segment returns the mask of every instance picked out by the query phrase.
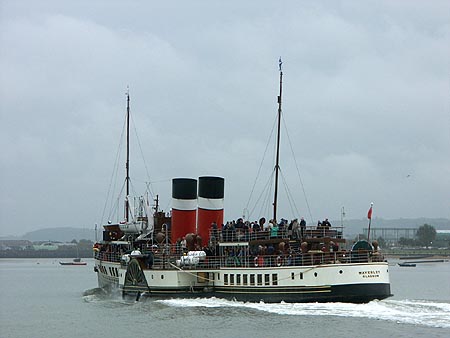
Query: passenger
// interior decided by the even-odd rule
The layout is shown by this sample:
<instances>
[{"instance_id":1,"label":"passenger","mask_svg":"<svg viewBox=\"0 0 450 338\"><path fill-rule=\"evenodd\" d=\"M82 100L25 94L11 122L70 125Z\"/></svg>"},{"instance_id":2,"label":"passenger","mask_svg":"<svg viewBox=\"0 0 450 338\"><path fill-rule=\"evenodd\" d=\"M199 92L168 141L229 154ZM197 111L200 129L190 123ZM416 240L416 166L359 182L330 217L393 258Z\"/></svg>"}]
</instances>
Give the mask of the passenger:
<instances>
[{"instance_id":1,"label":"passenger","mask_svg":"<svg viewBox=\"0 0 450 338\"><path fill-rule=\"evenodd\" d=\"M325 237L330 235L330 232L331 224L328 219L327 217L322 223L323 231L323 236Z\"/></svg>"},{"instance_id":2,"label":"passenger","mask_svg":"<svg viewBox=\"0 0 450 338\"><path fill-rule=\"evenodd\" d=\"M301 240L301 235L299 227L299 224L297 219L295 219L293 220L292 231L293 239Z\"/></svg>"},{"instance_id":3,"label":"passenger","mask_svg":"<svg viewBox=\"0 0 450 338\"><path fill-rule=\"evenodd\" d=\"M224 242L227 242L228 240L228 226L229 222L228 222L224 225L222 225L222 237Z\"/></svg>"},{"instance_id":4,"label":"passenger","mask_svg":"<svg viewBox=\"0 0 450 338\"><path fill-rule=\"evenodd\" d=\"M316 233L317 236L314 237L323 237L323 229L322 222L319 220L317 224L317 228L318 232L317 230Z\"/></svg>"},{"instance_id":5,"label":"passenger","mask_svg":"<svg viewBox=\"0 0 450 338\"><path fill-rule=\"evenodd\" d=\"M278 232L280 236L280 237L284 238L285 236L285 234L287 227L286 228L287 222L288 221L282 218L280 223L278 225Z\"/></svg>"},{"instance_id":6,"label":"passenger","mask_svg":"<svg viewBox=\"0 0 450 338\"><path fill-rule=\"evenodd\" d=\"M255 221L252 226L253 230L253 234L252 235L253 239L258 239L259 234L258 234L261 230L260 224L259 223Z\"/></svg>"},{"instance_id":7,"label":"passenger","mask_svg":"<svg viewBox=\"0 0 450 338\"><path fill-rule=\"evenodd\" d=\"M270 230L270 237L275 238L279 237L278 236L278 232L279 228L277 224L275 223Z\"/></svg>"},{"instance_id":8,"label":"passenger","mask_svg":"<svg viewBox=\"0 0 450 338\"><path fill-rule=\"evenodd\" d=\"M211 241L214 242L218 239L218 227L216 222L212 222L211 227L210 234L211 232Z\"/></svg>"},{"instance_id":9,"label":"passenger","mask_svg":"<svg viewBox=\"0 0 450 338\"><path fill-rule=\"evenodd\" d=\"M287 235L290 240L292 238L292 234L293 230L292 232L293 221L291 221L288 226L287 231Z\"/></svg>"},{"instance_id":10,"label":"passenger","mask_svg":"<svg viewBox=\"0 0 450 338\"><path fill-rule=\"evenodd\" d=\"M301 217L300 226L300 233L302 240L305 237L306 233L306 220L305 222L304 217Z\"/></svg>"},{"instance_id":11,"label":"passenger","mask_svg":"<svg viewBox=\"0 0 450 338\"><path fill-rule=\"evenodd\" d=\"M239 218L235 225L235 228L238 229L242 229L244 225L243 219L241 218Z\"/></svg>"},{"instance_id":12,"label":"passenger","mask_svg":"<svg viewBox=\"0 0 450 338\"><path fill-rule=\"evenodd\" d=\"M183 253L186 253L187 251L187 242L185 237L182 237L181 244L181 248Z\"/></svg>"},{"instance_id":13,"label":"passenger","mask_svg":"<svg viewBox=\"0 0 450 338\"><path fill-rule=\"evenodd\" d=\"M229 240L231 241L235 241L236 239L236 234L235 221L233 221L229 224L228 228L229 236Z\"/></svg>"},{"instance_id":14,"label":"passenger","mask_svg":"<svg viewBox=\"0 0 450 338\"><path fill-rule=\"evenodd\" d=\"M322 227L327 228L325 229L329 229L331 227L331 223L329 221L327 217L322 223Z\"/></svg>"}]
</instances>

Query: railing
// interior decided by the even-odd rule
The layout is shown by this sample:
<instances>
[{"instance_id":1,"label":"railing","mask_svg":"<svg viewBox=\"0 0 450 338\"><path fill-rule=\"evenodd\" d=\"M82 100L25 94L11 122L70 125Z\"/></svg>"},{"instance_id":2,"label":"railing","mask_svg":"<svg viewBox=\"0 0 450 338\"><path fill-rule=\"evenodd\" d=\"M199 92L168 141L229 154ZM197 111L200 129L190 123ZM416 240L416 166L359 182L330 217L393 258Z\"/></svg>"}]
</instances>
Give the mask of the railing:
<instances>
[{"instance_id":1,"label":"railing","mask_svg":"<svg viewBox=\"0 0 450 338\"><path fill-rule=\"evenodd\" d=\"M230 267L245 268L267 267L272 268L287 266L305 266L327 264L341 264L354 263L377 262L384 261L384 257L378 253L341 251L337 252L310 252L305 253L270 255L245 255L241 256L237 255L207 256L191 264L184 262L181 257L187 257L171 254L167 255L162 253L144 253L136 258L140 261L142 269L152 269L161 270L178 268L183 270L196 269L214 269ZM125 267L129 259L120 261Z\"/></svg>"},{"instance_id":2,"label":"railing","mask_svg":"<svg viewBox=\"0 0 450 338\"><path fill-rule=\"evenodd\" d=\"M100 260L111 262L120 262L123 253L110 252L100 251L94 251L94 258Z\"/></svg>"},{"instance_id":3,"label":"railing","mask_svg":"<svg viewBox=\"0 0 450 338\"><path fill-rule=\"evenodd\" d=\"M245 242L255 240L267 240L276 238L291 239L300 239L328 237L333 238L342 238L343 231L343 227L307 227L303 229L300 228L292 230L288 230L286 226L276 231L272 230L255 231L252 229L246 229L240 228L215 230L214 228L210 232L210 241L231 242Z\"/></svg>"}]
</instances>

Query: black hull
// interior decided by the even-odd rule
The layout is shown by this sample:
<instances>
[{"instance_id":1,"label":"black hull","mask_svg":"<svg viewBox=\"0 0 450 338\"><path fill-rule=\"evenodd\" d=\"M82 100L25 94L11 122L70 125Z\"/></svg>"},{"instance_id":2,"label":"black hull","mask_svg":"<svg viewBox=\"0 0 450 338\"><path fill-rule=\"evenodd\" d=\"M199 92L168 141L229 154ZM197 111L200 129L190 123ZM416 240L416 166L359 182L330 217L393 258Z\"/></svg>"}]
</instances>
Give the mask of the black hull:
<instances>
[{"instance_id":1,"label":"black hull","mask_svg":"<svg viewBox=\"0 0 450 338\"><path fill-rule=\"evenodd\" d=\"M392 296L390 289L390 284L358 284L354 285L343 285L316 287L303 287L281 288L277 289L269 288L259 288L245 291L241 289L234 290L228 289L216 290L217 297L242 301L256 302L263 301L266 303L277 303L281 302L292 303L319 302L336 302L359 303L366 303L376 299L381 300Z\"/></svg>"},{"instance_id":2,"label":"black hull","mask_svg":"<svg viewBox=\"0 0 450 338\"><path fill-rule=\"evenodd\" d=\"M269 287L265 288L225 287L215 287L214 290L195 289L191 290L185 289L162 289L152 290L141 287L128 288L122 292L125 295L135 295L142 292L144 296L148 296L154 298L200 298L215 297L225 299L250 302L281 303L279 302L293 303L322 302L366 303L376 299L381 300L392 296L390 289L390 284L357 284L355 285L343 285L316 287L301 287L279 288Z\"/></svg>"}]
</instances>

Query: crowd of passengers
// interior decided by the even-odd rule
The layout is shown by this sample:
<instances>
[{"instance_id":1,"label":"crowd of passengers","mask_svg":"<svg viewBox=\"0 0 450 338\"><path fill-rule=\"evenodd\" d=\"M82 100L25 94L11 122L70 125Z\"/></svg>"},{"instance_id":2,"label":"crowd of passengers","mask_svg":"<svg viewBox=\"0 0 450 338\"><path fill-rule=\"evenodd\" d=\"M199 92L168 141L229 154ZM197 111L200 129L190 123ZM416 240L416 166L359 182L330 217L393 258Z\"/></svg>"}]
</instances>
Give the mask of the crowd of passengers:
<instances>
[{"instance_id":1,"label":"crowd of passengers","mask_svg":"<svg viewBox=\"0 0 450 338\"><path fill-rule=\"evenodd\" d=\"M211 224L211 238L220 241L228 242L237 241L246 241L252 239L285 238L300 240L308 236L315 237L323 237L331 235L331 224L327 218L323 221L318 221L317 226L313 229L307 229L305 219L302 217L299 222L297 218L289 222L283 218L279 223L273 220L266 222L266 218L262 218L258 221L244 221L241 217L236 221L229 221L220 227L214 222ZM335 230L334 235L339 235Z\"/></svg>"},{"instance_id":2,"label":"crowd of passengers","mask_svg":"<svg viewBox=\"0 0 450 338\"><path fill-rule=\"evenodd\" d=\"M304 241L299 244L290 245L288 241L283 241L279 243L272 243L250 246L233 247L233 246L220 248L214 241L210 241L208 246L200 246L200 241L196 242L196 235L191 234L185 237L181 240L177 241L174 254L186 255L189 251L204 251L206 254L206 260L202 263L209 266L213 265L238 266L264 266L268 267L275 266L285 266L326 263L334 262L338 259L342 260L345 256L345 251L340 251L339 254L335 255L339 250L339 245L331 241L327 245L324 243L309 243Z\"/></svg>"}]
</instances>

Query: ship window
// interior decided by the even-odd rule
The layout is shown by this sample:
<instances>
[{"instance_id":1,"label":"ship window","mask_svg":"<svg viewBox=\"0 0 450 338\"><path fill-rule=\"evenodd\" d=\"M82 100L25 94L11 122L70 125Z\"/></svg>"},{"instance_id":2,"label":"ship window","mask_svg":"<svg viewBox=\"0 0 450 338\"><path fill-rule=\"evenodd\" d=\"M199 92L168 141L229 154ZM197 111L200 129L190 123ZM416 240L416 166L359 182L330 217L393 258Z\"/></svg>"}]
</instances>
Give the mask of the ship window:
<instances>
[{"instance_id":1,"label":"ship window","mask_svg":"<svg viewBox=\"0 0 450 338\"><path fill-rule=\"evenodd\" d=\"M278 285L278 283L277 274L272 274L272 284L274 285Z\"/></svg>"},{"instance_id":2,"label":"ship window","mask_svg":"<svg viewBox=\"0 0 450 338\"><path fill-rule=\"evenodd\" d=\"M316 278L318 274L317 273L316 271L314 274L314 275Z\"/></svg>"},{"instance_id":3,"label":"ship window","mask_svg":"<svg viewBox=\"0 0 450 338\"><path fill-rule=\"evenodd\" d=\"M161 279L164 279L164 275L161 275Z\"/></svg>"},{"instance_id":4,"label":"ship window","mask_svg":"<svg viewBox=\"0 0 450 338\"><path fill-rule=\"evenodd\" d=\"M251 274L250 277L250 285L255 285L255 274Z\"/></svg>"},{"instance_id":5,"label":"ship window","mask_svg":"<svg viewBox=\"0 0 450 338\"><path fill-rule=\"evenodd\" d=\"M303 279L303 273L301 271L300 275L300 279Z\"/></svg>"},{"instance_id":6,"label":"ship window","mask_svg":"<svg viewBox=\"0 0 450 338\"><path fill-rule=\"evenodd\" d=\"M265 274L265 283L266 287L268 285L270 285L270 274Z\"/></svg>"},{"instance_id":7,"label":"ship window","mask_svg":"<svg viewBox=\"0 0 450 338\"><path fill-rule=\"evenodd\" d=\"M294 280L295 275L293 271L291 274L291 279Z\"/></svg>"},{"instance_id":8,"label":"ship window","mask_svg":"<svg viewBox=\"0 0 450 338\"><path fill-rule=\"evenodd\" d=\"M230 285L234 285L234 274L230 274Z\"/></svg>"},{"instance_id":9,"label":"ship window","mask_svg":"<svg viewBox=\"0 0 450 338\"><path fill-rule=\"evenodd\" d=\"M217 274L217 279L220 280L220 273Z\"/></svg>"},{"instance_id":10,"label":"ship window","mask_svg":"<svg viewBox=\"0 0 450 338\"><path fill-rule=\"evenodd\" d=\"M154 279L154 275L152 273L151 278L152 279Z\"/></svg>"},{"instance_id":11,"label":"ship window","mask_svg":"<svg viewBox=\"0 0 450 338\"><path fill-rule=\"evenodd\" d=\"M343 270L340 270L339 273L342 274L343 272Z\"/></svg>"},{"instance_id":12,"label":"ship window","mask_svg":"<svg viewBox=\"0 0 450 338\"><path fill-rule=\"evenodd\" d=\"M258 285L262 285L262 274L257 274L257 283Z\"/></svg>"},{"instance_id":13,"label":"ship window","mask_svg":"<svg viewBox=\"0 0 450 338\"><path fill-rule=\"evenodd\" d=\"M249 275L245 274L243 276L243 285L248 285L248 276Z\"/></svg>"},{"instance_id":14,"label":"ship window","mask_svg":"<svg viewBox=\"0 0 450 338\"><path fill-rule=\"evenodd\" d=\"M224 274L224 285L228 285L228 274Z\"/></svg>"},{"instance_id":15,"label":"ship window","mask_svg":"<svg viewBox=\"0 0 450 338\"><path fill-rule=\"evenodd\" d=\"M236 284L239 285L241 284L241 276L242 275L238 274L236 276Z\"/></svg>"}]
</instances>

